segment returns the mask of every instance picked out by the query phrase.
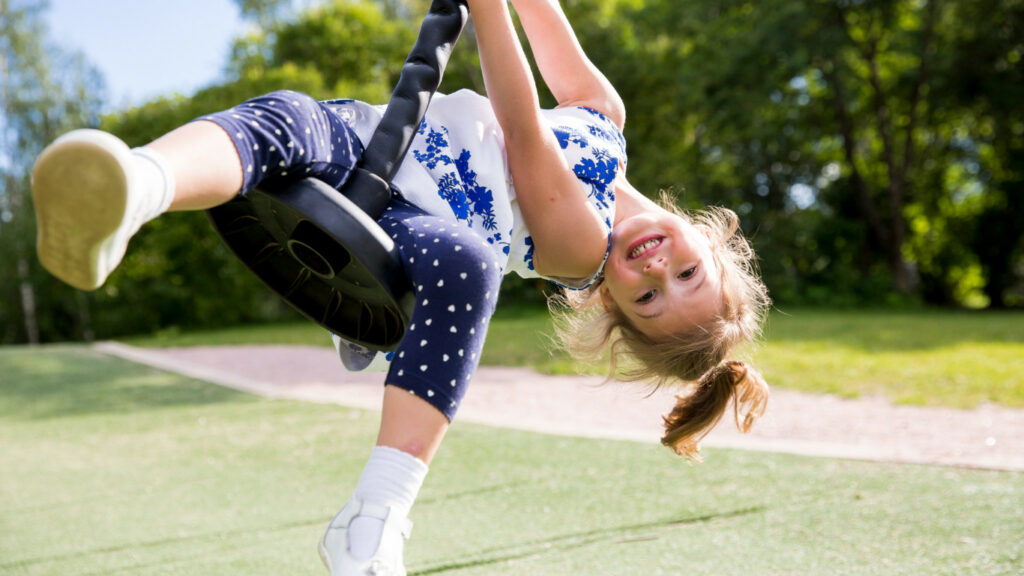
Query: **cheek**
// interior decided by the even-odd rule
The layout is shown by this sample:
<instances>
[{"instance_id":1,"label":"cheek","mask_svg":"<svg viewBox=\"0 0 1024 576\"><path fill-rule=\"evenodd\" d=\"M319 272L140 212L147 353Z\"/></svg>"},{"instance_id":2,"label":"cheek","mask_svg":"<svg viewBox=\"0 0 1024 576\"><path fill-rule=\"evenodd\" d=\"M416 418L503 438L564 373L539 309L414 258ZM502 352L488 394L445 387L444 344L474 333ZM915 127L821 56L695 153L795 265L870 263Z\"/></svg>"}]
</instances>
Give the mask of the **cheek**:
<instances>
[{"instance_id":1,"label":"cheek","mask_svg":"<svg viewBox=\"0 0 1024 576\"><path fill-rule=\"evenodd\" d=\"M601 298L606 310L612 308L616 308L621 310L626 302L624 298L628 293L628 287L624 287L618 278L606 274L602 285L600 289Z\"/></svg>"},{"instance_id":2,"label":"cheek","mask_svg":"<svg viewBox=\"0 0 1024 576\"><path fill-rule=\"evenodd\" d=\"M622 298L622 290L613 282L609 282L607 275L599 290L602 305L606 312L610 312L614 310L620 311L624 310Z\"/></svg>"},{"instance_id":3,"label":"cheek","mask_svg":"<svg viewBox=\"0 0 1024 576\"><path fill-rule=\"evenodd\" d=\"M629 270L609 262L604 271L604 288L608 291L610 291L612 296L619 298L624 292L628 292L632 286L631 275Z\"/></svg>"}]
</instances>

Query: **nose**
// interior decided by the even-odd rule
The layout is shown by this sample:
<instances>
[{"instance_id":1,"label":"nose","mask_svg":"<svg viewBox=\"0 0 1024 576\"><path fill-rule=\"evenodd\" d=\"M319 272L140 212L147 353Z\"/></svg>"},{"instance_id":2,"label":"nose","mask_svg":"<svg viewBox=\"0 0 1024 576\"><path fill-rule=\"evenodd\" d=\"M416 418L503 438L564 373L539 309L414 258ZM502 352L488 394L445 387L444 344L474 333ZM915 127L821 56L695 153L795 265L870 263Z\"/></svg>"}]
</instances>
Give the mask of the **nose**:
<instances>
[{"instance_id":1,"label":"nose","mask_svg":"<svg viewBox=\"0 0 1024 576\"><path fill-rule=\"evenodd\" d=\"M664 257L658 256L645 262L643 269L644 273L653 276L659 276L663 275L667 267L667 263Z\"/></svg>"}]
</instances>

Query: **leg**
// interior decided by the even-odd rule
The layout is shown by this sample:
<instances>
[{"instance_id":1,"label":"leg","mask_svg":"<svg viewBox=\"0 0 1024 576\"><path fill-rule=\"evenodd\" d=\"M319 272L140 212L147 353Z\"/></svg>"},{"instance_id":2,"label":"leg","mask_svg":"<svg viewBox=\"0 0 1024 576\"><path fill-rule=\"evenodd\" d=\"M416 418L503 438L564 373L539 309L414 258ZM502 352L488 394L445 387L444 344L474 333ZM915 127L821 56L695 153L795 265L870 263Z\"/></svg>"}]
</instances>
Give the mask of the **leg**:
<instances>
[{"instance_id":1,"label":"leg","mask_svg":"<svg viewBox=\"0 0 1024 576\"><path fill-rule=\"evenodd\" d=\"M211 115L177 129L142 148L131 150L114 136L95 130L78 130L62 136L41 153L33 172L33 193L39 232L37 247L41 263L56 276L75 287L88 291L99 287L122 260L129 241L142 225L167 210L199 210L219 205L252 188L267 178L287 176L289 172L318 177L334 187L342 186L363 149L352 131L325 105L297 92L281 91L248 101L233 109Z\"/></svg>"},{"instance_id":2,"label":"leg","mask_svg":"<svg viewBox=\"0 0 1024 576\"><path fill-rule=\"evenodd\" d=\"M416 302L407 333L391 361L387 383L425 401L448 420L452 420L477 366L490 318L495 308L502 272L491 246L475 232L457 221L428 215L404 203L393 202L380 220L382 227L396 241L407 275L415 288Z\"/></svg>"},{"instance_id":3,"label":"leg","mask_svg":"<svg viewBox=\"0 0 1024 576\"><path fill-rule=\"evenodd\" d=\"M43 266L66 283L83 290L97 289L119 264L131 238L143 224L169 209L197 210L221 204L233 198L241 188L242 176L238 155L230 138L218 125L208 122L195 122L177 129L148 146L134 151L114 136L95 130L78 130L64 135L44 150L37 161L33 173L33 195L38 225L37 253Z\"/></svg>"},{"instance_id":4,"label":"leg","mask_svg":"<svg viewBox=\"0 0 1024 576\"><path fill-rule=\"evenodd\" d=\"M240 193L243 182L243 172L238 153L230 136L217 124L206 121L188 123L145 146L163 156L174 175L175 185L174 195L169 210L203 210L228 202Z\"/></svg>"},{"instance_id":5,"label":"leg","mask_svg":"<svg viewBox=\"0 0 1024 576\"><path fill-rule=\"evenodd\" d=\"M475 233L455 221L429 216L407 205L393 202L379 223L394 237L408 276L417 290L417 301L408 332L393 357L384 394L382 419L377 444L351 500L331 523L321 544L321 554L333 576L365 573L376 562L398 574L405 574L402 562L404 516L408 514L430 462L441 443L478 362L488 322L495 304L502 273L489 246Z\"/></svg>"},{"instance_id":6,"label":"leg","mask_svg":"<svg viewBox=\"0 0 1024 576\"><path fill-rule=\"evenodd\" d=\"M231 109L203 117L165 135L145 147L161 155L174 173L176 188L171 210L201 210L222 204L272 178L301 175L317 177L336 188L341 188L362 153L362 146L357 137L329 106L303 94L291 91L278 91L250 100Z\"/></svg>"},{"instance_id":7,"label":"leg","mask_svg":"<svg viewBox=\"0 0 1024 576\"><path fill-rule=\"evenodd\" d=\"M385 386L381 426L376 447L373 451L351 499L332 521L320 543L320 555L332 576L344 576L376 573L374 566L388 567L387 574L405 574L403 562L404 541L408 536L411 523L406 519L427 472L427 467L440 444L449 426L449 420L431 404L401 388Z\"/></svg>"},{"instance_id":8,"label":"leg","mask_svg":"<svg viewBox=\"0 0 1024 576\"><path fill-rule=\"evenodd\" d=\"M411 455L429 465L449 427L449 420L432 405L424 399L410 393L406 390L395 386L389 385L385 387L381 425L377 441L378 446L391 447Z\"/></svg>"},{"instance_id":9,"label":"leg","mask_svg":"<svg viewBox=\"0 0 1024 576\"><path fill-rule=\"evenodd\" d=\"M66 283L83 290L91 290L100 286L122 259L129 240L144 223L162 213L171 203L173 191L173 175L162 169L160 159L154 155L134 153L122 142L112 135L96 130L76 130L60 137L43 151L33 168L32 191L37 220L37 253L43 266Z\"/></svg>"}]
</instances>

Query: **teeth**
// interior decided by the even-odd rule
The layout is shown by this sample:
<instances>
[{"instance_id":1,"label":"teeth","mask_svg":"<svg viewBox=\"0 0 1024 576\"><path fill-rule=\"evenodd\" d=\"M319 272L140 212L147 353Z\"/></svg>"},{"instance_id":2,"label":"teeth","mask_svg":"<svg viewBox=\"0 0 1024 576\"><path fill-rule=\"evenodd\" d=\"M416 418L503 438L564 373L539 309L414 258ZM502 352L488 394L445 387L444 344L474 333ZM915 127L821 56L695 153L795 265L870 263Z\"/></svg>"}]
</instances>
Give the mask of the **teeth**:
<instances>
[{"instance_id":1,"label":"teeth","mask_svg":"<svg viewBox=\"0 0 1024 576\"><path fill-rule=\"evenodd\" d=\"M652 239L645 242L636 248L631 252L630 257L634 258L640 255L645 251L658 245L662 241L659 239Z\"/></svg>"}]
</instances>

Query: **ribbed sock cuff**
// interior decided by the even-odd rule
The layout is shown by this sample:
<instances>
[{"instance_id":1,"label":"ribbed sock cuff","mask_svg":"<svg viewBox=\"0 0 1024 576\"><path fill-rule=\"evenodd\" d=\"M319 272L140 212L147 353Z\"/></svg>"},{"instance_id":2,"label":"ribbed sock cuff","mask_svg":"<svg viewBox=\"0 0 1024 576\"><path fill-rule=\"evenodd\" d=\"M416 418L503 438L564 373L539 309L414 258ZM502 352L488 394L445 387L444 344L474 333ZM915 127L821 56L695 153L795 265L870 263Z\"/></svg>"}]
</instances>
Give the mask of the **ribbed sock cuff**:
<instances>
[{"instance_id":1,"label":"ribbed sock cuff","mask_svg":"<svg viewBox=\"0 0 1024 576\"><path fill-rule=\"evenodd\" d=\"M138 180L140 192L140 215L144 222L152 219L167 211L173 201L175 193L175 180L173 171L164 156L158 152L149 148L141 147L132 149L133 156L136 160L135 170Z\"/></svg>"},{"instance_id":2,"label":"ribbed sock cuff","mask_svg":"<svg viewBox=\"0 0 1024 576\"><path fill-rule=\"evenodd\" d=\"M361 476L354 494L356 498L377 504L391 507L403 515L407 516L416 498L429 469L425 463L409 454L390 447L379 446L374 448Z\"/></svg>"}]
</instances>

